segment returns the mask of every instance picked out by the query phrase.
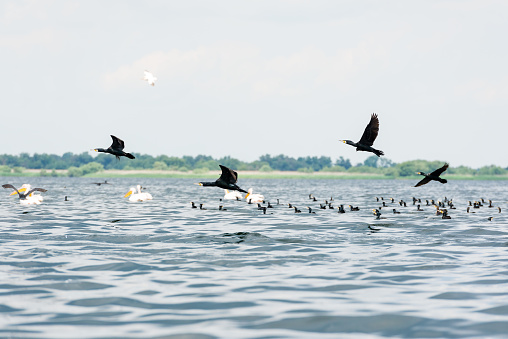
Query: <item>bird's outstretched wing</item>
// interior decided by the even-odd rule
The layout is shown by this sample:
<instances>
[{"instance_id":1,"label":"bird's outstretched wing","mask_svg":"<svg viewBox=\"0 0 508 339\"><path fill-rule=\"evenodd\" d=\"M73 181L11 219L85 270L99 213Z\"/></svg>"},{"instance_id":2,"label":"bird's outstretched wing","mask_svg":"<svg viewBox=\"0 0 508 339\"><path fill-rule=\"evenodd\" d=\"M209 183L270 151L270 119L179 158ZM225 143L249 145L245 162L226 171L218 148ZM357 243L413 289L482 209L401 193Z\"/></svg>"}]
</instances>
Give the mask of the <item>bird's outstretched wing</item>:
<instances>
[{"instance_id":1,"label":"bird's outstretched wing","mask_svg":"<svg viewBox=\"0 0 508 339\"><path fill-rule=\"evenodd\" d=\"M111 146L112 149L123 150L124 148L124 141L120 139L113 135L111 135L113 142Z\"/></svg>"},{"instance_id":2,"label":"bird's outstretched wing","mask_svg":"<svg viewBox=\"0 0 508 339\"><path fill-rule=\"evenodd\" d=\"M13 185L9 184L3 184L2 187L5 188L10 188L16 191L20 198L21 198L21 194Z\"/></svg>"},{"instance_id":3,"label":"bird's outstretched wing","mask_svg":"<svg viewBox=\"0 0 508 339\"><path fill-rule=\"evenodd\" d=\"M361 144L369 146L372 146L374 142L377 137L379 129L379 121L377 116L378 115L374 113L371 115L371 119L369 123L366 127L364 132L359 142Z\"/></svg>"},{"instance_id":4,"label":"bird's outstretched wing","mask_svg":"<svg viewBox=\"0 0 508 339\"><path fill-rule=\"evenodd\" d=\"M230 183L234 183L233 184L237 182L238 175L237 172L234 171L222 165L219 165L222 171L220 178L226 182Z\"/></svg>"},{"instance_id":5,"label":"bird's outstretched wing","mask_svg":"<svg viewBox=\"0 0 508 339\"><path fill-rule=\"evenodd\" d=\"M42 192L46 192L48 190L41 188L34 188L32 189L25 194L27 197L31 195L29 194L31 194L36 191Z\"/></svg>"},{"instance_id":6,"label":"bird's outstretched wing","mask_svg":"<svg viewBox=\"0 0 508 339\"><path fill-rule=\"evenodd\" d=\"M415 185L414 187L418 187L426 184L432 180L430 178L426 176L425 178L424 178Z\"/></svg>"},{"instance_id":7,"label":"bird's outstretched wing","mask_svg":"<svg viewBox=\"0 0 508 339\"><path fill-rule=\"evenodd\" d=\"M445 165L440 168L436 170L429 174L432 176L439 176L445 171L446 171L449 166L448 162L447 164L446 162Z\"/></svg>"}]
</instances>

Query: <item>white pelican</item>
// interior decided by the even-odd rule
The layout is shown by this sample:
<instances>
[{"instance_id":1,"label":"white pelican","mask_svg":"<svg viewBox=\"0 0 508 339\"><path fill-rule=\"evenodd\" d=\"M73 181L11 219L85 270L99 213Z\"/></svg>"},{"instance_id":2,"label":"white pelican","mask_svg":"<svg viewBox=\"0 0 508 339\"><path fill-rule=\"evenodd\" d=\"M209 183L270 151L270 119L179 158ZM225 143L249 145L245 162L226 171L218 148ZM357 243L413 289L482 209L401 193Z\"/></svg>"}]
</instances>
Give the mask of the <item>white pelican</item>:
<instances>
[{"instance_id":1,"label":"white pelican","mask_svg":"<svg viewBox=\"0 0 508 339\"><path fill-rule=\"evenodd\" d=\"M252 194L253 189L249 187L247 195L245 197L246 201L250 201L252 203L259 203L264 201L264 196L260 194Z\"/></svg>"},{"instance_id":2,"label":"white pelican","mask_svg":"<svg viewBox=\"0 0 508 339\"><path fill-rule=\"evenodd\" d=\"M149 85L153 86L155 85L155 81L157 81L157 78L150 72L146 70L145 69L143 80L147 81Z\"/></svg>"},{"instance_id":3,"label":"white pelican","mask_svg":"<svg viewBox=\"0 0 508 339\"><path fill-rule=\"evenodd\" d=\"M142 193L141 190L141 186L137 184L136 188L131 186L130 191L123 197L129 197L129 201L133 202L151 200L153 199L150 193Z\"/></svg>"},{"instance_id":4,"label":"white pelican","mask_svg":"<svg viewBox=\"0 0 508 339\"><path fill-rule=\"evenodd\" d=\"M31 205L40 204L43 200L42 195L38 194L31 194L37 191L40 192L46 192L46 189L38 188L31 188L31 185L27 184L23 184L19 190L12 185L8 184L5 184L1 187L8 188L12 188L14 191L10 195L18 194L20 201L20 205ZM25 192L27 193L22 193Z\"/></svg>"},{"instance_id":5,"label":"white pelican","mask_svg":"<svg viewBox=\"0 0 508 339\"><path fill-rule=\"evenodd\" d=\"M238 200L243 198L243 197L239 191L230 191L226 189L224 189L225 193L223 199L228 200Z\"/></svg>"}]
</instances>

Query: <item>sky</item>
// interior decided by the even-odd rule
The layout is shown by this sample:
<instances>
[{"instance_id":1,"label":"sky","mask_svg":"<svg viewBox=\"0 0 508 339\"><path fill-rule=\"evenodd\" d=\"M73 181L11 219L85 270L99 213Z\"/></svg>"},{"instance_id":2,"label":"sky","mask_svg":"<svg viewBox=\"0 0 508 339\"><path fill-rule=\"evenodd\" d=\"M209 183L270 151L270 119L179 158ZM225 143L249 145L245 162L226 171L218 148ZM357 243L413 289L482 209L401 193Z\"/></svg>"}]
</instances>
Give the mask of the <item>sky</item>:
<instances>
[{"instance_id":1,"label":"sky","mask_svg":"<svg viewBox=\"0 0 508 339\"><path fill-rule=\"evenodd\" d=\"M359 140L372 113L378 113L381 129L373 147L383 150L386 158L398 163L416 159L448 161L452 167L463 165L476 168L488 165L508 166L506 127L508 123L508 43L508 2L488 0L392 1L301 1L297 0L223 1L4 1L0 1L0 78L2 125L0 154L87 152L94 148L110 146L112 133L125 141L125 151L146 154L176 156L205 154L216 158L229 155L244 161L253 161L265 154L275 155L344 157L356 165L371 155L341 143L340 139ZM142 80L145 68L159 78L154 88Z\"/></svg>"}]
</instances>

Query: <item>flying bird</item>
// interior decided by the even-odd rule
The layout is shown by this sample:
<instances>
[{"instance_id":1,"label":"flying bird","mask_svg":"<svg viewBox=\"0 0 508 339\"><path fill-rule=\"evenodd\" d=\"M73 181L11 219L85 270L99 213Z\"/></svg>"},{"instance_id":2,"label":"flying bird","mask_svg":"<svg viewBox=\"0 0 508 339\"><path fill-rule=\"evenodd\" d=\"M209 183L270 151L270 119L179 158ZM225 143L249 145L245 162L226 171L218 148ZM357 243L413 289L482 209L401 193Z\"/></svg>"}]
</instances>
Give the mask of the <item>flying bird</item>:
<instances>
[{"instance_id":1,"label":"flying bird","mask_svg":"<svg viewBox=\"0 0 508 339\"><path fill-rule=\"evenodd\" d=\"M212 186L219 187L224 189L233 190L239 191L245 193L249 193L236 185L238 179L238 175L236 171L230 169L222 165L219 165L222 171L221 175L216 181L212 182L200 182L196 185L205 186Z\"/></svg>"},{"instance_id":2,"label":"flying bird","mask_svg":"<svg viewBox=\"0 0 508 339\"><path fill-rule=\"evenodd\" d=\"M143 79L145 82L146 80L149 85L154 86L157 79L152 73L147 70L145 70Z\"/></svg>"},{"instance_id":3,"label":"flying bird","mask_svg":"<svg viewBox=\"0 0 508 339\"><path fill-rule=\"evenodd\" d=\"M375 154L379 157L385 153L372 147L374 142L377 137L379 129L379 122L377 114L373 113L371 116L371 119L369 123L366 127L364 132L360 140L356 143L350 140L339 140L342 142L349 145L356 147L356 151L362 151L371 152Z\"/></svg>"},{"instance_id":4,"label":"flying bird","mask_svg":"<svg viewBox=\"0 0 508 339\"><path fill-rule=\"evenodd\" d=\"M432 180L438 181L442 183L443 184L447 183L447 179L440 178L440 175L449 167L449 163L445 163L445 165L429 174L427 174L423 172L418 172L416 173L425 176L422 180L417 183L414 187L418 187L426 184Z\"/></svg>"},{"instance_id":5,"label":"flying bird","mask_svg":"<svg viewBox=\"0 0 508 339\"><path fill-rule=\"evenodd\" d=\"M41 192L45 192L48 190L41 188L36 188L30 189L25 193L23 193L16 189L13 185L9 184L5 184L1 186L4 188L10 188L14 190L18 195L20 200L20 204L24 205L39 204L41 203L42 199L39 198L35 196L31 197L32 193L37 191ZM22 188L21 191L23 191Z\"/></svg>"},{"instance_id":6,"label":"flying bird","mask_svg":"<svg viewBox=\"0 0 508 339\"><path fill-rule=\"evenodd\" d=\"M125 146L124 145L124 141L120 139L113 135L111 135L111 137L113 141L110 147L106 149L101 148L97 148L93 149L97 152L101 152L108 153L115 155L118 160L120 159L120 156L124 156L130 159L135 159L135 158L132 154L124 152L123 150Z\"/></svg>"}]
</instances>

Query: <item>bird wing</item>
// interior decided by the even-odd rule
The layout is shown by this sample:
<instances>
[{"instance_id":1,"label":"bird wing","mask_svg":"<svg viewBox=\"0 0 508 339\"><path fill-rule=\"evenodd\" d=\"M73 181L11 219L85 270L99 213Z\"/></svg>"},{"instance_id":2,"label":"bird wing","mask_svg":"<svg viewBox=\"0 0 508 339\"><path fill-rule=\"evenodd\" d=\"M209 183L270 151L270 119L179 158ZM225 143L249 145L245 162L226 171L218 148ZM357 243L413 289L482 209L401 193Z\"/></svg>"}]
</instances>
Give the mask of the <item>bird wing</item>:
<instances>
[{"instance_id":1,"label":"bird wing","mask_svg":"<svg viewBox=\"0 0 508 339\"><path fill-rule=\"evenodd\" d=\"M238 175L237 172L234 171L222 165L219 165L222 171L220 178L226 182L230 183L234 183L233 184L237 182Z\"/></svg>"},{"instance_id":2,"label":"bird wing","mask_svg":"<svg viewBox=\"0 0 508 339\"><path fill-rule=\"evenodd\" d=\"M111 148L121 150L125 149L124 148L124 141L120 139L113 135L111 135L113 142L111 146Z\"/></svg>"},{"instance_id":3,"label":"bird wing","mask_svg":"<svg viewBox=\"0 0 508 339\"><path fill-rule=\"evenodd\" d=\"M2 187L5 188L11 188L17 192L20 198L21 198L21 194L13 185L9 184L3 184Z\"/></svg>"},{"instance_id":4,"label":"bird wing","mask_svg":"<svg viewBox=\"0 0 508 339\"><path fill-rule=\"evenodd\" d=\"M430 182L431 179L428 177L426 177L424 178L415 185L414 187L418 187L426 184L429 182Z\"/></svg>"},{"instance_id":5,"label":"bird wing","mask_svg":"<svg viewBox=\"0 0 508 339\"><path fill-rule=\"evenodd\" d=\"M367 145L368 146L372 146L374 142L377 137L379 129L379 121L377 116L378 115L374 113L371 115L371 119L369 123L366 127L364 132L359 142L361 144Z\"/></svg>"},{"instance_id":6,"label":"bird wing","mask_svg":"<svg viewBox=\"0 0 508 339\"><path fill-rule=\"evenodd\" d=\"M429 174L432 176L439 176L445 171L446 171L449 166L448 162L447 164L446 162L445 165L440 168L436 170Z\"/></svg>"},{"instance_id":7,"label":"bird wing","mask_svg":"<svg viewBox=\"0 0 508 339\"><path fill-rule=\"evenodd\" d=\"M32 189L25 194L27 197L31 195L29 194L31 194L36 191L42 192L46 192L48 190L41 188L34 188Z\"/></svg>"}]
</instances>

